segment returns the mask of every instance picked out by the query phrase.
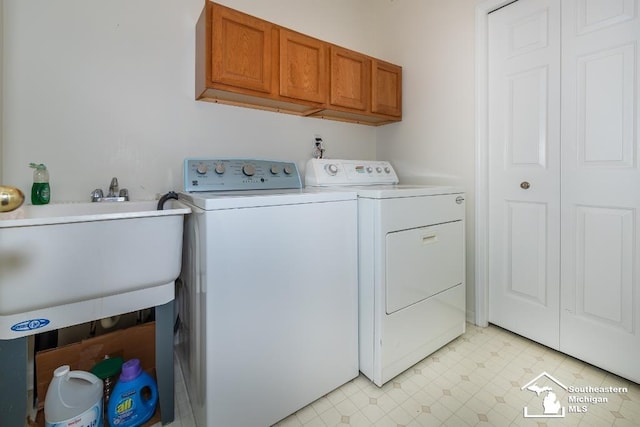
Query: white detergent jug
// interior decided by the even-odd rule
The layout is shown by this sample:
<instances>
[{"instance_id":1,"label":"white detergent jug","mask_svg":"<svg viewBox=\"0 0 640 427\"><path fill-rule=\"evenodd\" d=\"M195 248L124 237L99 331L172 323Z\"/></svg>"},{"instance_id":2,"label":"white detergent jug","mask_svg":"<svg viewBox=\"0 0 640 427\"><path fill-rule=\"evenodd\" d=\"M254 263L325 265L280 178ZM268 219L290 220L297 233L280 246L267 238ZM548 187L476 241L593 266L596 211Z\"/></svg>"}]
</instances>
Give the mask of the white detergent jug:
<instances>
[{"instance_id":1,"label":"white detergent jug","mask_svg":"<svg viewBox=\"0 0 640 427\"><path fill-rule=\"evenodd\" d=\"M44 407L45 421L45 427L103 427L103 405L102 401L103 385L102 380L91 373L83 371L71 371L68 365L58 367L54 372L53 378L47 390Z\"/></svg>"}]
</instances>

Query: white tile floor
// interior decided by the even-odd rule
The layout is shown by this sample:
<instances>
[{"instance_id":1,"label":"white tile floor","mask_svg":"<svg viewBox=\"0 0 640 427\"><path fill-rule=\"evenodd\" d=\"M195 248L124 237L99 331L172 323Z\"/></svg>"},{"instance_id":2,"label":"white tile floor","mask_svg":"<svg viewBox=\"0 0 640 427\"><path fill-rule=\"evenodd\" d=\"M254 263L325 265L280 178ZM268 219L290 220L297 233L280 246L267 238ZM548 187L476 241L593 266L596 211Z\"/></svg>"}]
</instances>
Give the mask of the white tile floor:
<instances>
[{"instance_id":1,"label":"white tile floor","mask_svg":"<svg viewBox=\"0 0 640 427\"><path fill-rule=\"evenodd\" d=\"M379 388L362 375L300 410L278 423L276 427L303 426L361 426L366 427L463 426L640 426L640 385L626 380L494 326L481 328L468 324L465 334ZM525 406L531 415L543 415L543 399L551 393L543 390L538 394L521 388L546 371L551 377L543 376L534 382L541 387L550 386L556 394L556 400L565 411L563 417L524 418L523 413ZM170 427L194 427L194 423L180 370L176 368L176 419ZM552 381L556 380L568 387L627 387L627 391L622 393L598 392L584 389L570 393ZM607 398L607 403L570 403L574 397L592 399ZM585 405L586 413L577 413L573 410Z\"/></svg>"}]
</instances>

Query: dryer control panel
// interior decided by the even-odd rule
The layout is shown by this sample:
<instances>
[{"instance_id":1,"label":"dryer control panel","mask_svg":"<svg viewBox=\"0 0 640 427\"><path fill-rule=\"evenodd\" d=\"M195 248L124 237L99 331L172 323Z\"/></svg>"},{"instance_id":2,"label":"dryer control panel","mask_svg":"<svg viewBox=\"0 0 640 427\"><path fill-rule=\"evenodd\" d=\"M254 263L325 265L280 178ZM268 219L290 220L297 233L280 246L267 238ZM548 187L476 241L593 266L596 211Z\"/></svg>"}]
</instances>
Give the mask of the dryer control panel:
<instances>
[{"instance_id":1,"label":"dryer control panel","mask_svg":"<svg viewBox=\"0 0 640 427\"><path fill-rule=\"evenodd\" d=\"M189 158L184 160L184 192L223 191L285 189L302 189L301 179L296 164L292 162L260 159L232 158Z\"/></svg>"},{"instance_id":2,"label":"dryer control panel","mask_svg":"<svg viewBox=\"0 0 640 427\"><path fill-rule=\"evenodd\" d=\"M305 176L305 186L312 186L364 185L387 185L398 184L399 181L394 169L388 161L356 160L324 159L318 159L314 158L307 161Z\"/></svg>"}]
</instances>

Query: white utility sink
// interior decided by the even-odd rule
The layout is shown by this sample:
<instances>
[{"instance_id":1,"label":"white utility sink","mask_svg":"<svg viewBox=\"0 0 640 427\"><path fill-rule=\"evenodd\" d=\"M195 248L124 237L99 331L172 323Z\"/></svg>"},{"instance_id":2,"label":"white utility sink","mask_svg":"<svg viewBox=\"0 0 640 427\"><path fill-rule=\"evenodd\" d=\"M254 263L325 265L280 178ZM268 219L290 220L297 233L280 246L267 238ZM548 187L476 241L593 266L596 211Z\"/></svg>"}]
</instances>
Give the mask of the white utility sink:
<instances>
[{"instance_id":1,"label":"white utility sink","mask_svg":"<svg viewBox=\"0 0 640 427\"><path fill-rule=\"evenodd\" d=\"M163 304L174 299L174 282L180 273L182 254L183 216L191 212L189 208L175 200L168 200L163 211L156 210L157 201L130 202L66 203L39 206L25 205L11 216L0 216L0 339L10 339Z\"/></svg>"}]
</instances>

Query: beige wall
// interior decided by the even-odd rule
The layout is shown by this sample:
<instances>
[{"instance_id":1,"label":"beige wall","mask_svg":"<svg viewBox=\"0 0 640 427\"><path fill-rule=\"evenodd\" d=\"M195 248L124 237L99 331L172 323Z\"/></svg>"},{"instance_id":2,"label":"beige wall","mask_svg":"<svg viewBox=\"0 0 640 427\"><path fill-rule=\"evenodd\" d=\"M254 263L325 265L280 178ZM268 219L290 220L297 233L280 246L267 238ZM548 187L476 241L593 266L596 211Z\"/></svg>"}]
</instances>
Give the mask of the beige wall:
<instances>
[{"instance_id":1,"label":"beige wall","mask_svg":"<svg viewBox=\"0 0 640 427\"><path fill-rule=\"evenodd\" d=\"M111 177L118 176L121 187L127 187L134 199L151 199L158 193L182 188L182 160L190 156L229 156L260 157L295 160L302 167L311 155L315 134L321 134L332 157L375 158L375 128L194 101L194 27L204 3L200 0L121 0L97 1L75 0L5 0L4 21L4 179L26 191L31 187L32 171L26 166L30 162L46 163L50 171L53 202L87 200L93 188L108 186ZM312 1L280 0L255 2L227 0L227 4L275 20L296 23L298 29L324 37L334 35L337 42L363 41L359 29L340 24L340 31L329 31L339 15L345 22L357 22L366 0L350 0L348 8L339 0Z\"/></svg>"},{"instance_id":2,"label":"beige wall","mask_svg":"<svg viewBox=\"0 0 640 427\"><path fill-rule=\"evenodd\" d=\"M460 185L467 191L467 293L468 319L473 317L474 175L474 19L476 0L218 0L229 6L322 39L403 65L404 93L404 119L401 123L375 128L193 101L194 26L203 4L203 0L111 0L104 2L80 0L0 0L5 2L3 25L3 114L1 175L7 185L18 185L23 191L30 189L32 173L27 162L45 162L51 171L53 201L85 201L93 188L107 186L112 176L118 176L121 187L128 187L133 198L148 199L161 192L182 188L182 160L189 156L239 156L290 159L302 166L310 156L314 134L322 134L330 157L391 160L404 182Z\"/></svg>"}]
</instances>

